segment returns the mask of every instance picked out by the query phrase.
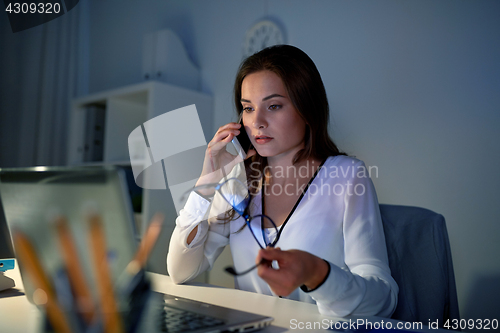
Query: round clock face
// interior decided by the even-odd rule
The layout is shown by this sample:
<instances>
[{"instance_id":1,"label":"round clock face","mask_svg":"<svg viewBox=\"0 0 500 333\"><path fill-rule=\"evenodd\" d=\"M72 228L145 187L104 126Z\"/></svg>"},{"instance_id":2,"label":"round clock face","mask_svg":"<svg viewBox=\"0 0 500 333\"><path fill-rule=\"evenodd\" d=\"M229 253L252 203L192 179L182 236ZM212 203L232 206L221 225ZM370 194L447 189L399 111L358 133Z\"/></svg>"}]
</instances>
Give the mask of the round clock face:
<instances>
[{"instance_id":1,"label":"round clock face","mask_svg":"<svg viewBox=\"0 0 500 333\"><path fill-rule=\"evenodd\" d=\"M280 27L273 22L268 20L264 20L259 22L252 27L247 32L244 45L243 53L245 57L247 57L269 46L276 45L284 43L284 36L283 32Z\"/></svg>"}]
</instances>

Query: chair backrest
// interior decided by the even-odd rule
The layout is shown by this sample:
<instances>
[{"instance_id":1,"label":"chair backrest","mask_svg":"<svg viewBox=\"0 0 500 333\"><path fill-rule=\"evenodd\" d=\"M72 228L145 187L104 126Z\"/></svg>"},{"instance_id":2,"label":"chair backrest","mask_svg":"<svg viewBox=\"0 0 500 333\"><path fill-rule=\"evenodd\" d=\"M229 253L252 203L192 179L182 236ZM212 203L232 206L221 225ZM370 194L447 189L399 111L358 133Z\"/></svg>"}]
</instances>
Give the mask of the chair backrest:
<instances>
[{"instance_id":1,"label":"chair backrest","mask_svg":"<svg viewBox=\"0 0 500 333\"><path fill-rule=\"evenodd\" d=\"M432 211L416 207L389 205L381 204L380 208L388 252L389 264L392 275L399 287L398 304L392 318L412 322L421 322L425 324L438 320L441 327L447 319L459 319L459 311L453 267L448 236L444 217Z\"/></svg>"}]
</instances>

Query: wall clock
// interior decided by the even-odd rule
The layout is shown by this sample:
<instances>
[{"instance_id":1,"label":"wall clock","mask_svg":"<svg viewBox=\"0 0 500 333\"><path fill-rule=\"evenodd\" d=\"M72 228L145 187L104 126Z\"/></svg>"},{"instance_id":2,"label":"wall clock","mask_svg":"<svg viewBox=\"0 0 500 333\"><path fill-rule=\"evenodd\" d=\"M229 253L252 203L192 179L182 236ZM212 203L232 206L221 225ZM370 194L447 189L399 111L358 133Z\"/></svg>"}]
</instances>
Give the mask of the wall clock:
<instances>
[{"instance_id":1,"label":"wall clock","mask_svg":"<svg viewBox=\"0 0 500 333\"><path fill-rule=\"evenodd\" d=\"M281 44L285 44L284 32L277 24L270 20L261 20L249 29L246 34L244 43L243 54L245 58L269 46Z\"/></svg>"}]
</instances>

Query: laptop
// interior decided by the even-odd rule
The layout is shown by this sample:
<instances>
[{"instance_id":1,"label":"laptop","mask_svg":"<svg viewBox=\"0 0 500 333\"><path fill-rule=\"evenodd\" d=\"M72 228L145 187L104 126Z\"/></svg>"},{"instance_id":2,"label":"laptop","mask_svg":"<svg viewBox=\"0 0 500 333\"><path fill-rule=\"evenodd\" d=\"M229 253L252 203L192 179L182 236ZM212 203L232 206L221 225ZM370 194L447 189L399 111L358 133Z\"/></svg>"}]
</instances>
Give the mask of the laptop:
<instances>
[{"instance_id":1,"label":"laptop","mask_svg":"<svg viewBox=\"0 0 500 333\"><path fill-rule=\"evenodd\" d=\"M9 259L14 258L14 255L8 230L3 209L3 206L0 199L0 260L5 260Z\"/></svg>"},{"instance_id":2,"label":"laptop","mask_svg":"<svg viewBox=\"0 0 500 333\"><path fill-rule=\"evenodd\" d=\"M98 299L97 290L93 274L94 270L88 243L87 217L89 210L97 211L102 218L111 277L115 284L135 254L137 246L135 224L124 170L118 167L102 166L90 166L86 167L43 167L0 169L0 195L7 223L11 233L15 230L21 230L33 244L37 251L37 255L47 274L53 278L59 277L64 266L52 221L56 215L64 215L67 219L85 274L86 281L94 295L94 299ZM138 331L189 332L248 332L266 327L272 322L273 318L222 307L160 293L153 292L146 305ZM20 269L27 297L32 302L35 288L21 265Z\"/></svg>"}]
</instances>

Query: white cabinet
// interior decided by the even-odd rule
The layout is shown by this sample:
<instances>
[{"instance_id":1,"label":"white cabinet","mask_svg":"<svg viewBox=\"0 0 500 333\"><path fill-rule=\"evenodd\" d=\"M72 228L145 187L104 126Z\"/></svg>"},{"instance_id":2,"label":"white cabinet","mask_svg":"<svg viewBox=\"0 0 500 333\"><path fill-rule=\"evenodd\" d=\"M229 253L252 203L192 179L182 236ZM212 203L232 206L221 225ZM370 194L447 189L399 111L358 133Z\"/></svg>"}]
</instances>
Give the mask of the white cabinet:
<instances>
[{"instance_id":1,"label":"white cabinet","mask_svg":"<svg viewBox=\"0 0 500 333\"><path fill-rule=\"evenodd\" d=\"M195 91L160 82L151 81L74 99L72 106L70 136L68 146L68 165L103 164L130 165L128 142L128 137L131 132L146 121L166 112L190 105L195 104L207 142L212 139L212 128L213 101L211 96ZM152 252L148 267L151 271L166 274L165 262L169 239L175 225L176 211L169 190L148 190L144 189L142 197L142 221L149 221L156 212L162 212L165 216L165 226L159 241ZM201 171L202 160L191 163ZM147 226L143 223L141 233ZM94 150L89 155L89 149Z\"/></svg>"}]
</instances>

